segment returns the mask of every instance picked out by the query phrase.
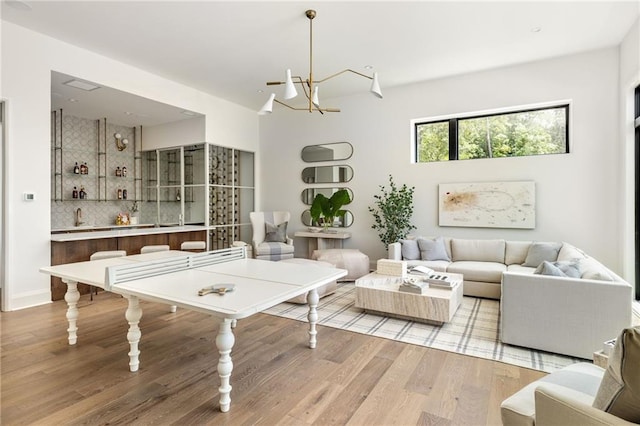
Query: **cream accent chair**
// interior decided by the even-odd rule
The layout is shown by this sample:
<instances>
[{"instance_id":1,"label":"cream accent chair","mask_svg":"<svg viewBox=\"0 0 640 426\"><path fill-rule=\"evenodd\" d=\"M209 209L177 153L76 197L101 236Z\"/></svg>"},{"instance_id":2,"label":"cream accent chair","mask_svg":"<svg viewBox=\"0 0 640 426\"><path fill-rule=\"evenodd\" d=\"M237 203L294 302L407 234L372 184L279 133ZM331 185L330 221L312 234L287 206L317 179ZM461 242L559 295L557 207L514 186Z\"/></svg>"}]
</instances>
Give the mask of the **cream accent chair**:
<instances>
[{"instance_id":1,"label":"cream accent chair","mask_svg":"<svg viewBox=\"0 0 640 426\"><path fill-rule=\"evenodd\" d=\"M280 241L265 241L270 238L267 238L266 223L277 226L289 222L290 218L290 212L284 211L275 211L271 212L250 212L250 218L253 229L252 241L254 258L259 259L277 261L294 257L294 251L293 240L287 236L285 225L283 235L279 235L283 239Z\"/></svg>"},{"instance_id":2,"label":"cream accent chair","mask_svg":"<svg viewBox=\"0 0 640 426\"><path fill-rule=\"evenodd\" d=\"M631 425L640 422L640 357L640 327L631 327L623 330L617 339L616 344L608 358L608 365L606 370L590 363L577 363L558 370L526 386L502 402L501 407L502 423L506 426L574 426Z\"/></svg>"}]
</instances>

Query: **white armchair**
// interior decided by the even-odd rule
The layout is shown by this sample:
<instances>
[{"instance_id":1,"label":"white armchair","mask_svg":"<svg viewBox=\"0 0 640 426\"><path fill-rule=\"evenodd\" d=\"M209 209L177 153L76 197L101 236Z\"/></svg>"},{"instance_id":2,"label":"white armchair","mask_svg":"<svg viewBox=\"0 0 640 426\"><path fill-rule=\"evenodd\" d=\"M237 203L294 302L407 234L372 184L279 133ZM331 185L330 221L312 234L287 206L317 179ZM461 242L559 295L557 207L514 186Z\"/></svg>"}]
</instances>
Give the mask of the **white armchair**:
<instances>
[{"instance_id":1,"label":"white armchair","mask_svg":"<svg viewBox=\"0 0 640 426\"><path fill-rule=\"evenodd\" d=\"M287 236L287 226L290 219L290 213L286 211L274 211L272 212L250 212L250 218L253 230L252 243L254 256L258 259L273 260L273 261L294 258L294 251L293 240Z\"/></svg>"}]
</instances>

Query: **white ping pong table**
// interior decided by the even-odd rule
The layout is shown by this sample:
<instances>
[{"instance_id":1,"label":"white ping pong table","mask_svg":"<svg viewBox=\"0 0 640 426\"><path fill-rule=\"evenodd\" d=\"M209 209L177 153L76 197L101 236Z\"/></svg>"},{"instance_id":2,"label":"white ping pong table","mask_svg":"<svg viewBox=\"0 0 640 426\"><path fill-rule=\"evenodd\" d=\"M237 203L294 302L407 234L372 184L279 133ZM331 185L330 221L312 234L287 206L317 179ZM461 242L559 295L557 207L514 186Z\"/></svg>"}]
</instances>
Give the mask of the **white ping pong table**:
<instances>
[{"instance_id":1,"label":"white ping pong table","mask_svg":"<svg viewBox=\"0 0 640 426\"><path fill-rule=\"evenodd\" d=\"M309 348L315 348L317 343L316 334L318 295L316 289L347 274L344 269L251 259L247 258L244 246L201 253L191 253L176 251L168 251L43 267L39 271L61 278L67 285L65 299L67 303L68 339L70 345L76 344L78 314L77 303L80 297L77 287L78 283L89 284L123 296L129 301L125 316L128 322L129 362L130 372L138 371L140 352L138 346L141 336L139 324L142 314L139 299L173 305L211 315L221 319L216 341L220 356L217 368L220 379L220 411L227 412L230 406L230 379L233 368L231 353L235 340L232 328L236 320L248 317L292 298L308 292ZM197 291L215 284L234 284L234 290L221 295L215 293L199 296Z\"/></svg>"}]
</instances>

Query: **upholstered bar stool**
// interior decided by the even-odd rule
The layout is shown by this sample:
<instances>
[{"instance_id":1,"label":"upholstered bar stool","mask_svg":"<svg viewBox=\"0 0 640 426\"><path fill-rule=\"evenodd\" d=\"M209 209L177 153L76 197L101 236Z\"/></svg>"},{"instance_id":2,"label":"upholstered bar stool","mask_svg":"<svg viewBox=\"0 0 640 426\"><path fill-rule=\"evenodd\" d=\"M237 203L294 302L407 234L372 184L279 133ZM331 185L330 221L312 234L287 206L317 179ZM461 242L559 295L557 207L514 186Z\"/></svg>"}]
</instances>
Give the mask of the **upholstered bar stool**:
<instances>
[{"instance_id":1,"label":"upholstered bar stool","mask_svg":"<svg viewBox=\"0 0 640 426\"><path fill-rule=\"evenodd\" d=\"M206 248L206 243L203 241L184 241L181 245L181 250L186 251L204 251Z\"/></svg>"},{"instance_id":2,"label":"upholstered bar stool","mask_svg":"<svg viewBox=\"0 0 640 426\"><path fill-rule=\"evenodd\" d=\"M147 245L149 246L144 246L140 249L140 253L142 254L155 252L164 251L169 251L171 246L167 245Z\"/></svg>"},{"instance_id":3,"label":"upholstered bar stool","mask_svg":"<svg viewBox=\"0 0 640 426\"><path fill-rule=\"evenodd\" d=\"M113 251L100 251L93 253L90 257L90 261L93 261L97 260L110 258L123 257L127 255L126 250L115 250ZM95 288L94 286L90 286L90 300L93 300L93 293ZM97 288L96 293L97 295Z\"/></svg>"}]
</instances>

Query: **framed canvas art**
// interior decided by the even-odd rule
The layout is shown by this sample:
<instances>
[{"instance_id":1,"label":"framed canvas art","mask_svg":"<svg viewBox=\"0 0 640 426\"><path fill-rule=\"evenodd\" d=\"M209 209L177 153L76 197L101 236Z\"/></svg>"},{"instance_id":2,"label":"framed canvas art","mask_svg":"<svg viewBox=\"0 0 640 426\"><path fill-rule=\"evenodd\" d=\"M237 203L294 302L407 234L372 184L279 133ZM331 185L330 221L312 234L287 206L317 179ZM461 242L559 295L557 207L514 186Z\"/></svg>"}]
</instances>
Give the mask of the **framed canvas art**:
<instances>
[{"instance_id":1,"label":"framed canvas art","mask_svg":"<svg viewBox=\"0 0 640 426\"><path fill-rule=\"evenodd\" d=\"M452 183L439 185L439 226L446 226L535 229L535 183L531 181L521 181L519 182L491 182L469 183Z\"/></svg>"}]
</instances>

